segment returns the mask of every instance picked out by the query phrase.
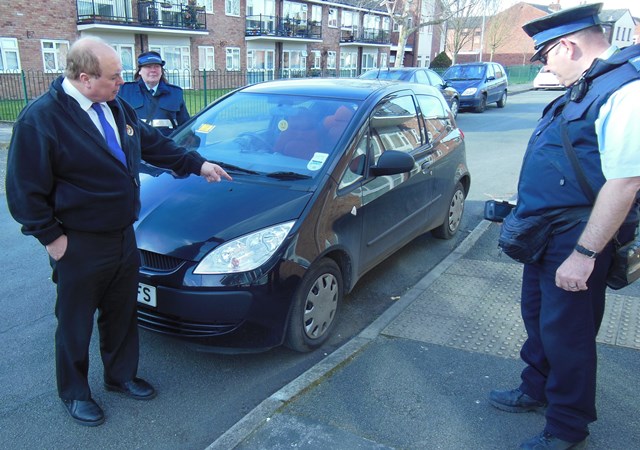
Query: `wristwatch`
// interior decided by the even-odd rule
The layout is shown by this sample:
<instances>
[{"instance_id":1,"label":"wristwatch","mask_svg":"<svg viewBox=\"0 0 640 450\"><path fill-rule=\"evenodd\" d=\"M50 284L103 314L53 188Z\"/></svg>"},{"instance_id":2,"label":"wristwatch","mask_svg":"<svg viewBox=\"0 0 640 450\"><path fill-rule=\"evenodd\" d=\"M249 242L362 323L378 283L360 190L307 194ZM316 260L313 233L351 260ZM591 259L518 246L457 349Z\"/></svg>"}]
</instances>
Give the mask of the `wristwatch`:
<instances>
[{"instance_id":1,"label":"wristwatch","mask_svg":"<svg viewBox=\"0 0 640 450\"><path fill-rule=\"evenodd\" d=\"M598 256L598 252L588 249L579 244L578 243L575 247L575 251L592 259L594 259Z\"/></svg>"}]
</instances>

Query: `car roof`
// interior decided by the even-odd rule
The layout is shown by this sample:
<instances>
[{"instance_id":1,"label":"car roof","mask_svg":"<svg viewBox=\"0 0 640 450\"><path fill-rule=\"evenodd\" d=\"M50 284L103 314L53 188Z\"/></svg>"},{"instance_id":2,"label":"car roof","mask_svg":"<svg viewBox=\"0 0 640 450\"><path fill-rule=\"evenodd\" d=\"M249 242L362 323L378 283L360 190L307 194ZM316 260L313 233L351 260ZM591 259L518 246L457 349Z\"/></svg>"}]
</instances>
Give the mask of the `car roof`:
<instances>
[{"instance_id":1,"label":"car roof","mask_svg":"<svg viewBox=\"0 0 640 450\"><path fill-rule=\"evenodd\" d=\"M244 92L291 95L300 95L314 97L329 97L362 101L373 95L381 96L393 92L405 89L431 94L440 94L437 89L429 86L406 82L374 79L346 78L302 78L300 79L284 79L264 82L248 86L240 90Z\"/></svg>"}]
</instances>

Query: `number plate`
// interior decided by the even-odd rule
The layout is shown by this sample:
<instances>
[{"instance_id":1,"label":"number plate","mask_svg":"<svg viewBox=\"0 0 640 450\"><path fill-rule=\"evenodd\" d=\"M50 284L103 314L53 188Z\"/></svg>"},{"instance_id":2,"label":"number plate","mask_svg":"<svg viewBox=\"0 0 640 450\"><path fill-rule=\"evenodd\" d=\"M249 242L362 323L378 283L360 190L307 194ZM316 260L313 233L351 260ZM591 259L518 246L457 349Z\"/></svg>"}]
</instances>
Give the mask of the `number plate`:
<instances>
[{"instance_id":1,"label":"number plate","mask_svg":"<svg viewBox=\"0 0 640 450\"><path fill-rule=\"evenodd\" d=\"M155 307L157 306L156 297L156 288L153 286L141 283L139 283L138 289L137 300L138 302L148 306Z\"/></svg>"}]
</instances>

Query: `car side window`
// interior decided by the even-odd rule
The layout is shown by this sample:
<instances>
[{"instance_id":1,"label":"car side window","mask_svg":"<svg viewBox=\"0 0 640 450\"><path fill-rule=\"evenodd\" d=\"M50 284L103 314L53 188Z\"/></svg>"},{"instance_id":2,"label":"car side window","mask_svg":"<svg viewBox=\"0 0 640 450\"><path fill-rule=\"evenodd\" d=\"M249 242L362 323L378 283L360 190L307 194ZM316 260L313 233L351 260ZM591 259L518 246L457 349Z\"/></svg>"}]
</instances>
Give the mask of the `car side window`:
<instances>
[{"instance_id":1,"label":"car side window","mask_svg":"<svg viewBox=\"0 0 640 450\"><path fill-rule=\"evenodd\" d=\"M430 81L424 71L419 70L415 72L413 81L418 83L430 85Z\"/></svg>"},{"instance_id":2,"label":"car side window","mask_svg":"<svg viewBox=\"0 0 640 450\"><path fill-rule=\"evenodd\" d=\"M417 95L416 97L424 120L426 133L427 142L431 142L442 133L448 119L448 115L442 102L436 97L428 95Z\"/></svg>"},{"instance_id":3,"label":"car side window","mask_svg":"<svg viewBox=\"0 0 640 450\"><path fill-rule=\"evenodd\" d=\"M495 75L496 79L500 79L503 78L504 75L502 70L500 66L496 65L494 65Z\"/></svg>"},{"instance_id":4,"label":"car side window","mask_svg":"<svg viewBox=\"0 0 640 450\"><path fill-rule=\"evenodd\" d=\"M436 73L428 70L427 74L429 78L430 82L431 85L436 86L440 86L444 84L444 80Z\"/></svg>"},{"instance_id":5,"label":"car side window","mask_svg":"<svg viewBox=\"0 0 640 450\"><path fill-rule=\"evenodd\" d=\"M371 147L374 165L384 150L395 150L409 152L421 146L422 141L416 106L411 95L405 95L385 99L376 107L370 119Z\"/></svg>"},{"instance_id":6,"label":"car side window","mask_svg":"<svg viewBox=\"0 0 640 450\"><path fill-rule=\"evenodd\" d=\"M361 137L356 146L353 156L344 173L339 183L339 189L342 189L351 185L362 179L365 171L365 167L367 151L367 146L369 142L369 135L366 131Z\"/></svg>"},{"instance_id":7,"label":"car side window","mask_svg":"<svg viewBox=\"0 0 640 450\"><path fill-rule=\"evenodd\" d=\"M491 77L495 77L494 69L492 64L488 64L487 66L486 77L487 79Z\"/></svg>"}]
</instances>

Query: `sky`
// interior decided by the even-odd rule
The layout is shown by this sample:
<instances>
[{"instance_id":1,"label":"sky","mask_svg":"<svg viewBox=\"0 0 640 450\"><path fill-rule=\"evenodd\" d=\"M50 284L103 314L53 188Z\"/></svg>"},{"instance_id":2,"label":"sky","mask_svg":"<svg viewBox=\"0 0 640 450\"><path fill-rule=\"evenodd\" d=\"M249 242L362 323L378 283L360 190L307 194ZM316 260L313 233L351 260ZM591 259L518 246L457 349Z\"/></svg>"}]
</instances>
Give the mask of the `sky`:
<instances>
[{"instance_id":1,"label":"sky","mask_svg":"<svg viewBox=\"0 0 640 450\"><path fill-rule=\"evenodd\" d=\"M629 9L633 17L640 17L640 1L636 0L603 0L599 2L604 3L603 9ZM597 0L560 0L563 9L565 9L585 3L597 3ZM534 4L544 4L554 2L558 0L548 0L548 2L544 0L523 0L523 1ZM508 7L518 2L517 0L503 0L503 3Z\"/></svg>"}]
</instances>

